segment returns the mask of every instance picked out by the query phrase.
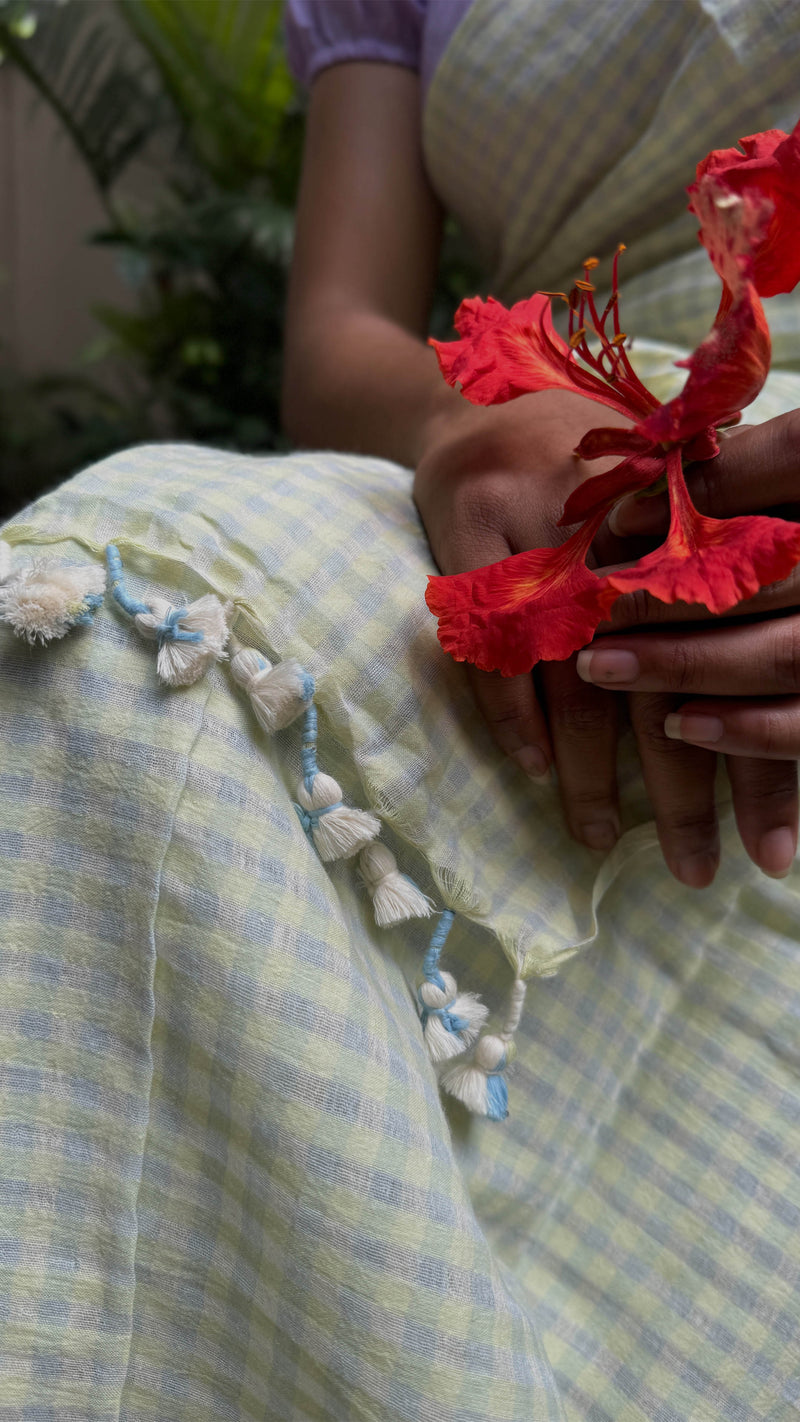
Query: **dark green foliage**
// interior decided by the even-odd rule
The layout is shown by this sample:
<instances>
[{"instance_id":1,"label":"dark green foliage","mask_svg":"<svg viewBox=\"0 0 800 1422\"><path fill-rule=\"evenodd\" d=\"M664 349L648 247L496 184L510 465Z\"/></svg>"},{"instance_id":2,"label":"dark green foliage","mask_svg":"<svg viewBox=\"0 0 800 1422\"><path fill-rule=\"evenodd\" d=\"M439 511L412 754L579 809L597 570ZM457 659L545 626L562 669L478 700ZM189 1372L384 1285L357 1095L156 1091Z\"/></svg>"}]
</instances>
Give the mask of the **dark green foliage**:
<instances>
[{"instance_id":1,"label":"dark green foliage","mask_svg":"<svg viewBox=\"0 0 800 1422\"><path fill-rule=\"evenodd\" d=\"M107 351L129 367L138 397L123 402L104 395L100 386L68 376L25 388L19 380L0 386L0 460L5 484L22 497L133 439L176 437L250 451L284 449L279 423L280 346L303 132L303 111L286 66L281 29L281 0L117 0L24 5L18 0L0 0L0 53L17 65L57 115L86 163L108 214L108 226L89 240L115 249L121 270L137 295L133 312L104 308L97 312L109 335ZM454 229L449 227L433 316L434 332L446 335L457 299L475 289L479 278ZM158 198L147 211L125 196L125 176L133 158L154 159L160 175ZM26 413L4 420L4 402ZM30 13L40 20L31 37Z\"/></svg>"}]
</instances>

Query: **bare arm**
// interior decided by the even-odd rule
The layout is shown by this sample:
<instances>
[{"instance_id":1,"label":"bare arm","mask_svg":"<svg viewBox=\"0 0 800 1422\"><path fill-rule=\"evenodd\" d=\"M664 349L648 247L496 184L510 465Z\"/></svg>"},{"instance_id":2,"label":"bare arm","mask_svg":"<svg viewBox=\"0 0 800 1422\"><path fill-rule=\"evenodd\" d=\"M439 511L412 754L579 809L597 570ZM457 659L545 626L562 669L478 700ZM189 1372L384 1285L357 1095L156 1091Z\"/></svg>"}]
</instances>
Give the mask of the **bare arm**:
<instances>
[{"instance_id":1,"label":"bare arm","mask_svg":"<svg viewBox=\"0 0 800 1422\"><path fill-rule=\"evenodd\" d=\"M415 468L421 454L426 426L444 409L458 418L463 400L442 381L433 351L426 347L427 325L440 242L441 211L426 176L421 153L419 80L410 70L386 64L357 62L339 65L323 72L312 88L287 321L283 410L286 429L297 444L377 454Z\"/></svg>"}]
</instances>

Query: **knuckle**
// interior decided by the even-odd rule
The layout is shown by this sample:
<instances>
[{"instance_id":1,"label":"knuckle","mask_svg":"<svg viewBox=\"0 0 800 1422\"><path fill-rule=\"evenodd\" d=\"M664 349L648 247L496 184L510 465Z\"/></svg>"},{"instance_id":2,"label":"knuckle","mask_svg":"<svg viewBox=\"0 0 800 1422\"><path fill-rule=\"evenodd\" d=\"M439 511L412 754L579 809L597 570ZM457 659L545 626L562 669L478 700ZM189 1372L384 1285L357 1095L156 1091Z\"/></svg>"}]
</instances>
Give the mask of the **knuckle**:
<instances>
[{"instance_id":1,"label":"knuckle","mask_svg":"<svg viewBox=\"0 0 800 1422\"><path fill-rule=\"evenodd\" d=\"M657 817L661 828L671 836L674 841L680 841L683 845L690 844L706 849L716 843L718 835L718 825L714 807L701 807L677 804L662 808Z\"/></svg>"},{"instance_id":2,"label":"knuckle","mask_svg":"<svg viewBox=\"0 0 800 1422\"><path fill-rule=\"evenodd\" d=\"M764 756L778 758L786 755L786 723L785 716L776 708L764 708L760 716L761 724L760 741Z\"/></svg>"},{"instance_id":3,"label":"knuckle","mask_svg":"<svg viewBox=\"0 0 800 1422\"><path fill-rule=\"evenodd\" d=\"M800 619L795 618L777 619L773 625L773 673L776 690L793 693L800 690Z\"/></svg>"},{"instance_id":4,"label":"knuckle","mask_svg":"<svg viewBox=\"0 0 800 1422\"><path fill-rule=\"evenodd\" d=\"M653 603L648 593L643 589L635 589L626 593L616 601L612 609L610 620L614 626L629 627L653 621Z\"/></svg>"},{"instance_id":5,"label":"knuckle","mask_svg":"<svg viewBox=\"0 0 800 1422\"><path fill-rule=\"evenodd\" d=\"M665 676L665 681L670 690L680 694L698 689L698 677L700 667L696 643L689 637L678 637L669 644Z\"/></svg>"},{"instance_id":6,"label":"knuckle","mask_svg":"<svg viewBox=\"0 0 800 1422\"><path fill-rule=\"evenodd\" d=\"M780 451L781 447L787 451L795 463L797 459L797 452L800 445L800 410L794 409L785 414L782 418L767 422L769 432L777 447L776 453Z\"/></svg>"},{"instance_id":7,"label":"knuckle","mask_svg":"<svg viewBox=\"0 0 800 1422\"><path fill-rule=\"evenodd\" d=\"M532 736L536 740L535 712L536 708L531 696L532 684L530 678L523 678L524 685L515 688L513 682L498 686L495 681L493 673L474 674L472 681L477 705L489 731L496 744L509 753L530 742Z\"/></svg>"},{"instance_id":8,"label":"knuckle","mask_svg":"<svg viewBox=\"0 0 800 1422\"><path fill-rule=\"evenodd\" d=\"M691 483L693 499L699 511L711 515L724 507L724 496L726 491L718 467L718 461L713 459L697 466L693 472Z\"/></svg>"},{"instance_id":9,"label":"knuckle","mask_svg":"<svg viewBox=\"0 0 800 1422\"><path fill-rule=\"evenodd\" d=\"M778 780L772 777L768 780L756 779L749 783L746 790L739 792L740 803L744 800L750 809L760 812L759 817L771 818L773 810L781 815L788 802L794 802L797 791L796 775L784 777Z\"/></svg>"},{"instance_id":10,"label":"knuckle","mask_svg":"<svg viewBox=\"0 0 800 1422\"><path fill-rule=\"evenodd\" d=\"M598 697L587 696L579 690L572 692L565 690L559 696L556 704L552 707L563 732L571 736L585 738L599 735L607 731L610 723L609 707Z\"/></svg>"}]
</instances>

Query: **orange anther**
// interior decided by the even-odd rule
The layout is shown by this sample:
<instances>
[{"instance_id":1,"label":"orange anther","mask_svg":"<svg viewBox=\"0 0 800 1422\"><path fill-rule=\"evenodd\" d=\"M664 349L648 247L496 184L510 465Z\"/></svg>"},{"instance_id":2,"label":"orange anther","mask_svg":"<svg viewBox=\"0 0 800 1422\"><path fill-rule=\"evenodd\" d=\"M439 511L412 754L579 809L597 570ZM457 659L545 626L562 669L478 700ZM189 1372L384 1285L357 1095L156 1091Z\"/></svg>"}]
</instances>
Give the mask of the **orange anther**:
<instances>
[{"instance_id":1,"label":"orange anther","mask_svg":"<svg viewBox=\"0 0 800 1422\"><path fill-rule=\"evenodd\" d=\"M595 286L588 281L577 279L575 283L575 286L578 290L592 292L595 290Z\"/></svg>"},{"instance_id":2,"label":"orange anther","mask_svg":"<svg viewBox=\"0 0 800 1422\"><path fill-rule=\"evenodd\" d=\"M569 341L569 344L572 349L576 349L584 340L586 333L586 327L581 327L572 335Z\"/></svg>"},{"instance_id":3,"label":"orange anther","mask_svg":"<svg viewBox=\"0 0 800 1422\"><path fill-rule=\"evenodd\" d=\"M611 340L610 344L613 346L621 345L626 341L627 337L626 332L620 332Z\"/></svg>"},{"instance_id":4,"label":"orange anther","mask_svg":"<svg viewBox=\"0 0 800 1422\"><path fill-rule=\"evenodd\" d=\"M582 264L585 270L592 270L599 265L599 259L595 257L590 257L583 262Z\"/></svg>"}]
</instances>

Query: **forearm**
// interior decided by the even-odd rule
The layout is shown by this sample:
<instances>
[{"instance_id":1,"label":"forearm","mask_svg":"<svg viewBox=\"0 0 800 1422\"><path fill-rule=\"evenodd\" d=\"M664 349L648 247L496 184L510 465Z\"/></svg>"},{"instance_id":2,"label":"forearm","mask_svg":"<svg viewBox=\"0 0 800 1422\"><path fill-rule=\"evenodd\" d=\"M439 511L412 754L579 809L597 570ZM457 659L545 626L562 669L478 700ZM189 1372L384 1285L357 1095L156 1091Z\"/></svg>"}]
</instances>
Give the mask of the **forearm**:
<instances>
[{"instance_id":1,"label":"forearm","mask_svg":"<svg viewBox=\"0 0 800 1422\"><path fill-rule=\"evenodd\" d=\"M286 353L283 410L285 428L297 445L331 448L381 456L415 468L434 428L443 420L459 418L465 401L442 380L434 353L420 338L381 313L328 302L290 325Z\"/></svg>"}]
</instances>

